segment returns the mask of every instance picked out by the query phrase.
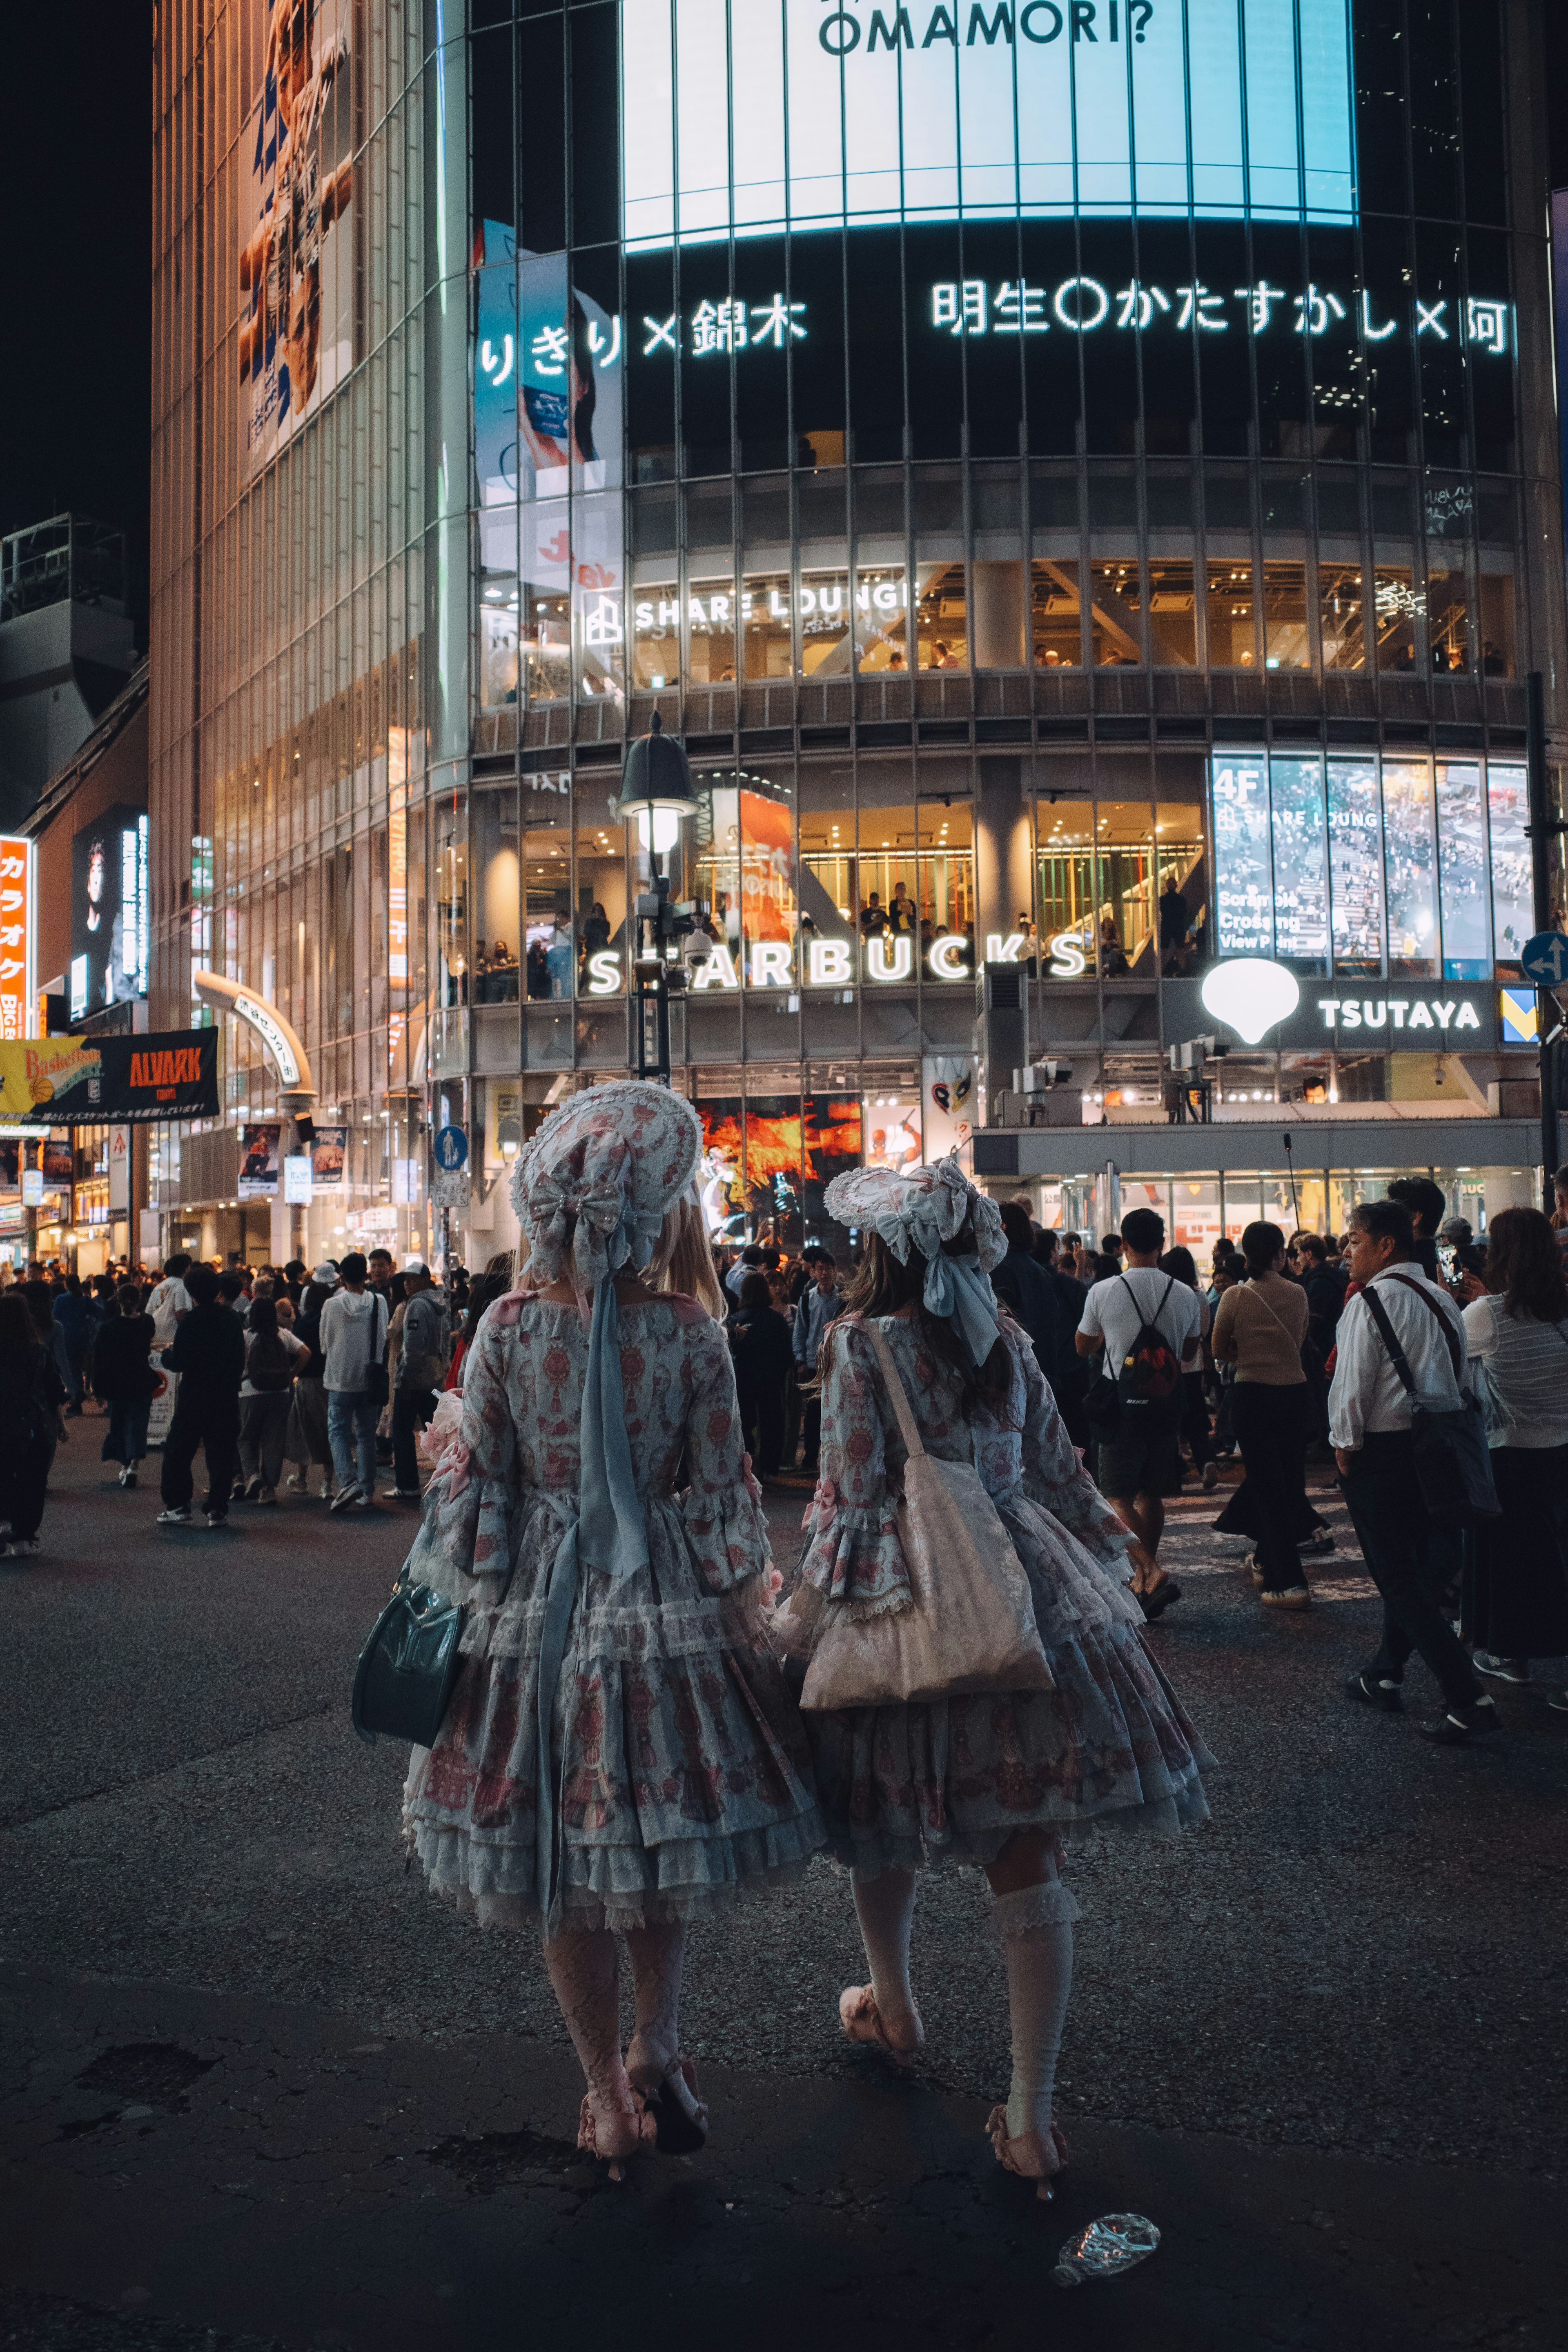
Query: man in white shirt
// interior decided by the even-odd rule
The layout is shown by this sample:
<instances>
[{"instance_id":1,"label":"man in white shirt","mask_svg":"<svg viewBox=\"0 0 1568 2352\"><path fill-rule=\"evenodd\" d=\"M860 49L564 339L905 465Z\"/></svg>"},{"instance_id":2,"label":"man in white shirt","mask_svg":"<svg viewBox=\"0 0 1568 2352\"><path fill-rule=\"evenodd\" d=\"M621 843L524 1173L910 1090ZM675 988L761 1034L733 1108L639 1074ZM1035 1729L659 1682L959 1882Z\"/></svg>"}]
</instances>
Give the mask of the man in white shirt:
<instances>
[{"instance_id":1,"label":"man in white shirt","mask_svg":"<svg viewBox=\"0 0 1568 2352\"><path fill-rule=\"evenodd\" d=\"M1180 1483L1180 1436L1184 1394L1179 1376L1170 1400L1122 1409L1113 1428L1100 1441L1097 1476L1102 1492L1135 1539L1133 1589L1151 1621L1181 1596L1181 1588L1157 1567L1156 1552L1164 1524L1163 1493ZM1164 1241L1164 1221L1152 1210L1140 1207L1127 1213L1120 1232L1128 1270L1090 1287L1075 1342L1079 1354L1090 1357L1104 1349L1106 1375L1115 1381L1143 1326L1155 1327L1183 1367L1196 1360L1202 1321L1196 1295L1185 1283L1158 1269Z\"/></svg>"},{"instance_id":2,"label":"man in white shirt","mask_svg":"<svg viewBox=\"0 0 1568 2352\"><path fill-rule=\"evenodd\" d=\"M163 1279L155 1286L149 1296L145 1310L153 1318L153 1349L160 1350L172 1345L177 1326L191 1311L192 1302L183 1278L193 1262L187 1253L177 1253L163 1264Z\"/></svg>"},{"instance_id":3,"label":"man in white shirt","mask_svg":"<svg viewBox=\"0 0 1568 2352\"><path fill-rule=\"evenodd\" d=\"M1336 1328L1337 1363L1329 1400L1330 1432L1348 1506L1367 1567L1384 1601L1384 1639L1373 1660L1346 1685L1352 1698L1388 1712L1401 1712L1403 1672L1413 1651L1419 1653L1443 1688L1445 1713L1418 1727L1426 1738L1454 1745L1500 1727L1494 1702L1485 1694L1468 1654L1438 1601L1449 1563L1426 1505L1416 1474L1410 1400L1363 1295L1349 1299ZM1391 1199L1363 1203L1352 1214L1346 1265L1352 1282L1375 1292L1420 1394L1458 1396L1467 1348L1460 1312L1444 1289L1426 1278L1413 1261L1415 1238L1409 1210Z\"/></svg>"},{"instance_id":4,"label":"man in white shirt","mask_svg":"<svg viewBox=\"0 0 1568 2352\"><path fill-rule=\"evenodd\" d=\"M335 1514L353 1507L370 1508L374 1507L376 1429L384 1396L373 1394L374 1368L383 1363L390 1322L385 1299L367 1285L369 1267L363 1253L347 1253L340 1266L341 1289L324 1303L321 1313L319 1347L324 1360L323 1385L327 1393L329 1434L338 1490L330 1507Z\"/></svg>"}]
</instances>

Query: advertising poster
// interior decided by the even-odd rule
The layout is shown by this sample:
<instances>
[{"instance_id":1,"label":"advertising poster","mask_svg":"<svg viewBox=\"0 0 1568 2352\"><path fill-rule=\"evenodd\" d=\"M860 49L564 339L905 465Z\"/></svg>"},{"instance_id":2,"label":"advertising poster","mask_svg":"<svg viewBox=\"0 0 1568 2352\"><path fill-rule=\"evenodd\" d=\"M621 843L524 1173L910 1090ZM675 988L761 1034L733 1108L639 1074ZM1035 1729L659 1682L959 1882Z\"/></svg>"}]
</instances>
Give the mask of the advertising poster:
<instances>
[{"instance_id":1,"label":"advertising poster","mask_svg":"<svg viewBox=\"0 0 1568 2352\"><path fill-rule=\"evenodd\" d=\"M316 1124L310 1149L311 1178L314 1192L341 1188L345 1180L347 1125L326 1126Z\"/></svg>"},{"instance_id":2,"label":"advertising poster","mask_svg":"<svg viewBox=\"0 0 1568 2352\"><path fill-rule=\"evenodd\" d=\"M31 845L25 840L0 839L0 1040L18 1040L26 1036L30 1027L28 996Z\"/></svg>"},{"instance_id":3,"label":"advertising poster","mask_svg":"<svg viewBox=\"0 0 1568 2352\"><path fill-rule=\"evenodd\" d=\"M969 1055L926 1056L922 1064L922 1102L924 1124L924 1157L927 1163L932 1162L969 1141L973 1113L975 1079L973 1057Z\"/></svg>"},{"instance_id":4,"label":"advertising poster","mask_svg":"<svg viewBox=\"0 0 1568 2352\"><path fill-rule=\"evenodd\" d=\"M147 1438L149 1448L165 1444L173 1418L180 1376L163 1368L158 1353L154 1352L150 1360L156 1385L150 1402Z\"/></svg>"},{"instance_id":5,"label":"advertising poster","mask_svg":"<svg viewBox=\"0 0 1568 2352\"><path fill-rule=\"evenodd\" d=\"M252 474L350 373L354 360L352 0L265 0L261 85L241 136L241 232L238 267L239 362L247 468Z\"/></svg>"},{"instance_id":6,"label":"advertising poster","mask_svg":"<svg viewBox=\"0 0 1568 2352\"><path fill-rule=\"evenodd\" d=\"M280 1122L246 1125L241 1130L242 1150L237 1189L241 1200L266 1197L275 1194L279 1186L281 1132Z\"/></svg>"},{"instance_id":7,"label":"advertising poster","mask_svg":"<svg viewBox=\"0 0 1568 2352\"><path fill-rule=\"evenodd\" d=\"M110 808L75 835L72 845L71 960L69 976L70 1017L76 1021L101 1007L136 1000L146 995L150 935L149 823L147 813L125 806Z\"/></svg>"},{"instance_id":8,"label":"advertising poster","mask_svg":"<svg viewBox=\"0 0 1568 2352\"><path fill-rule=\"evenodd\" d=\"M71 1125L208 1117L218 1115L216 1029L79 1038L36 1039L0 1044L0 1118Z\"/></svg>"},{"instance_id":9,"label":"advertising poster","mask_svg":"<svg viewBox=\"0 0 1568 2352\"><path fill-rule=\"evenodd\" d=\"M716 1237L727 1232L732 1222L737 1234L745 1202L741 1173L742 1154L742 1105L740 1097L705 1097L694 1101L703 1127L704 1150L698 1179L704 1214L710 1230Z\"/></svg>"},{"instance_id":10,"label":"advertising poster","mask_svg":"<svg viewBox=\"0 0 1568 2352\"><path fill-rule=\"evenodd\" d=\"M74 1168L73 1149L68 1139L51 1138L43 1140L40 1147L39 1164L45 1190L69 1188L73 1179Z\"/></svg>"},{"instance_id":11,"label":"advertising poster","mask_svg":"<svg viewBox=\"0 0 1568 2352\"><path fill-rule=\"evenodd\" d=\"M795 929L795 898L792 869L793 813L790 804L742 788L739 793L742 841L741 882L744 937L750 944L762 940L791 941Z\"/></svg>"},{"instance_id":12,"label":"advertising poster","mask_svg":"<svg viewBox=\"0 0 1568 2352\"><path fill-rule=\"evenodd\" d=\"M868 1168L898 1171L917 1166L921 1162L921 1123L920 1101L908 1094L865 1097L864 1113L866 1138L864 1164Z\"/></svg>"}]
</instances>

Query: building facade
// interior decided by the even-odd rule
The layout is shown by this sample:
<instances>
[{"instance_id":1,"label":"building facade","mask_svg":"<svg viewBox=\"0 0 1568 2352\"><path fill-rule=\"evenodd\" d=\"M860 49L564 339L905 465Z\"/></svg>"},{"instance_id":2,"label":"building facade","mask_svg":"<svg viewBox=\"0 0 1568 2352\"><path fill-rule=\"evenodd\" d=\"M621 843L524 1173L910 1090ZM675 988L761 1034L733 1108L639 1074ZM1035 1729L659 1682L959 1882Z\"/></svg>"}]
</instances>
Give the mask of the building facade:
<instances>
[{"instance_id":1,"label":"building facade","mask_svg":"<svg viewBox=\"0 0 1568 2352\"><path fill-rule=\"evenodd\" d=\"M1432 1169L1479 1209L1533 1193L1532 1021L1516 956L1533 922L1525 817L1525 674L1543 673L1552 769L1568 746L1563 561L1537 0L1159 0L741 8L737 0L206 1L160 18L153 764L155 1026L191 1019L198 969L244 982L289 1020L311 1057L325 1184L309 1206L238 1205L239 1129L278 1118L279 1075L254 1032L228 1037L224 1129L163 1139L153 1181L172 1234L337 1253L354 1234L433 1246L431 1135L457 1125L471 1143L450 1212L470 1261L512 1240L506 1171L550 1101L627 1066L628 912L649 863L613 810L626 743L658 716L689 751L700 803L665 860L713 949L674 1021L676 1078L704 1114L711 1216L789 1239L820 1227L820 1187L842 1165L971 1147L983 1177L1071 1224L1106 1216L1136 1181L1195 1240L1275 1206L1330 1223L1394 1170ZM1308 1024L1229 1040L1207 1127L1172 1126L1168 1049L1215 1027L1196 992L1210 965L1248 955L1296 976ZM975 1013L981 965L1016 966L1025 1050L1065 1069L1051 1122L1019 1127Z\"/></svg>"}]
</instances>

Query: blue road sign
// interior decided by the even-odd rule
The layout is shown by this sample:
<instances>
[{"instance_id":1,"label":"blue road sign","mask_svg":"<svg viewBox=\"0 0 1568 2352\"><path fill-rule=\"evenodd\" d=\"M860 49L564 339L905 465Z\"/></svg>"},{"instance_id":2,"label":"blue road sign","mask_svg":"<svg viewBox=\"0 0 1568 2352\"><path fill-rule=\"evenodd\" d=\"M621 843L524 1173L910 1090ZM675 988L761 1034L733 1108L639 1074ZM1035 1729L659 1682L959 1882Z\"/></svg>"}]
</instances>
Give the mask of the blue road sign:
<instances>
[{"instance_id":1,"label":"blue road sign","mask_svg":"<svg viewBox=\"0 0 1568 2352\"><path fill-rule=\"evenodd\" d=\"M1525 945L1520 957L1524 973L1539 986L1555 988L1568 981L1568 938L1556 931L1546 931L1534 935Z\"/></svg>"},{"instance_id":2,"label":"blue road sign","mask_svg":"<svg viewBox=\"0 0 1568 2352\"><path fill-rule=\"evenodd\" d=\"M444 1171L450 1173L462 1170L468 1155L468 1144L465 1131L459 1127L449 1125L439 1129L435 1139L434 1150L437 1165Z\"/></svg>"}]
</instances>

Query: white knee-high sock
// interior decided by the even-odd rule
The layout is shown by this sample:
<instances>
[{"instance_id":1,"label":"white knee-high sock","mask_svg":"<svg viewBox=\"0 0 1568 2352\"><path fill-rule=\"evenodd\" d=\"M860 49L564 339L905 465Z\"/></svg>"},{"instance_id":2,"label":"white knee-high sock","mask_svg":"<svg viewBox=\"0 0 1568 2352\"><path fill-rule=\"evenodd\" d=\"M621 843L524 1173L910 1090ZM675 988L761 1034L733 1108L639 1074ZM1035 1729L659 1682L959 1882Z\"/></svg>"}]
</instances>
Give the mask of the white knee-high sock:
<instances>
[{"instance_id":1,"label":"white knee-high sock","mask_svg":"<svg viewBox=\"0 0 1568 2352\"><path fill-rule=\"evenodd\" d=\"M1007 2136L1016 2138L1032 2131L1049 2138L1055 2073L1070 1990L1073 1946L1071 1919L1077 1906L1065 1888L1048 1884L994 1898L993 1927L1001 1943L1008 1981L1013 2069L1006 2115Z\"/></svg>"},{"instance_id":2,"label":"white knee-high sock","mask_svg":"<svg viewBox=\"0 0 1568 2352\"><path fill-rule=\"evenodd\" d=\"M852 1873L853 1892L878 2009L885 2022L889 2025L914 2019L917 2014L910 1981L910 1948L915 1897L915 1874L909 1870L891 1870L865 1877L858 1869Z\"/></svg>"}]
</instances>

